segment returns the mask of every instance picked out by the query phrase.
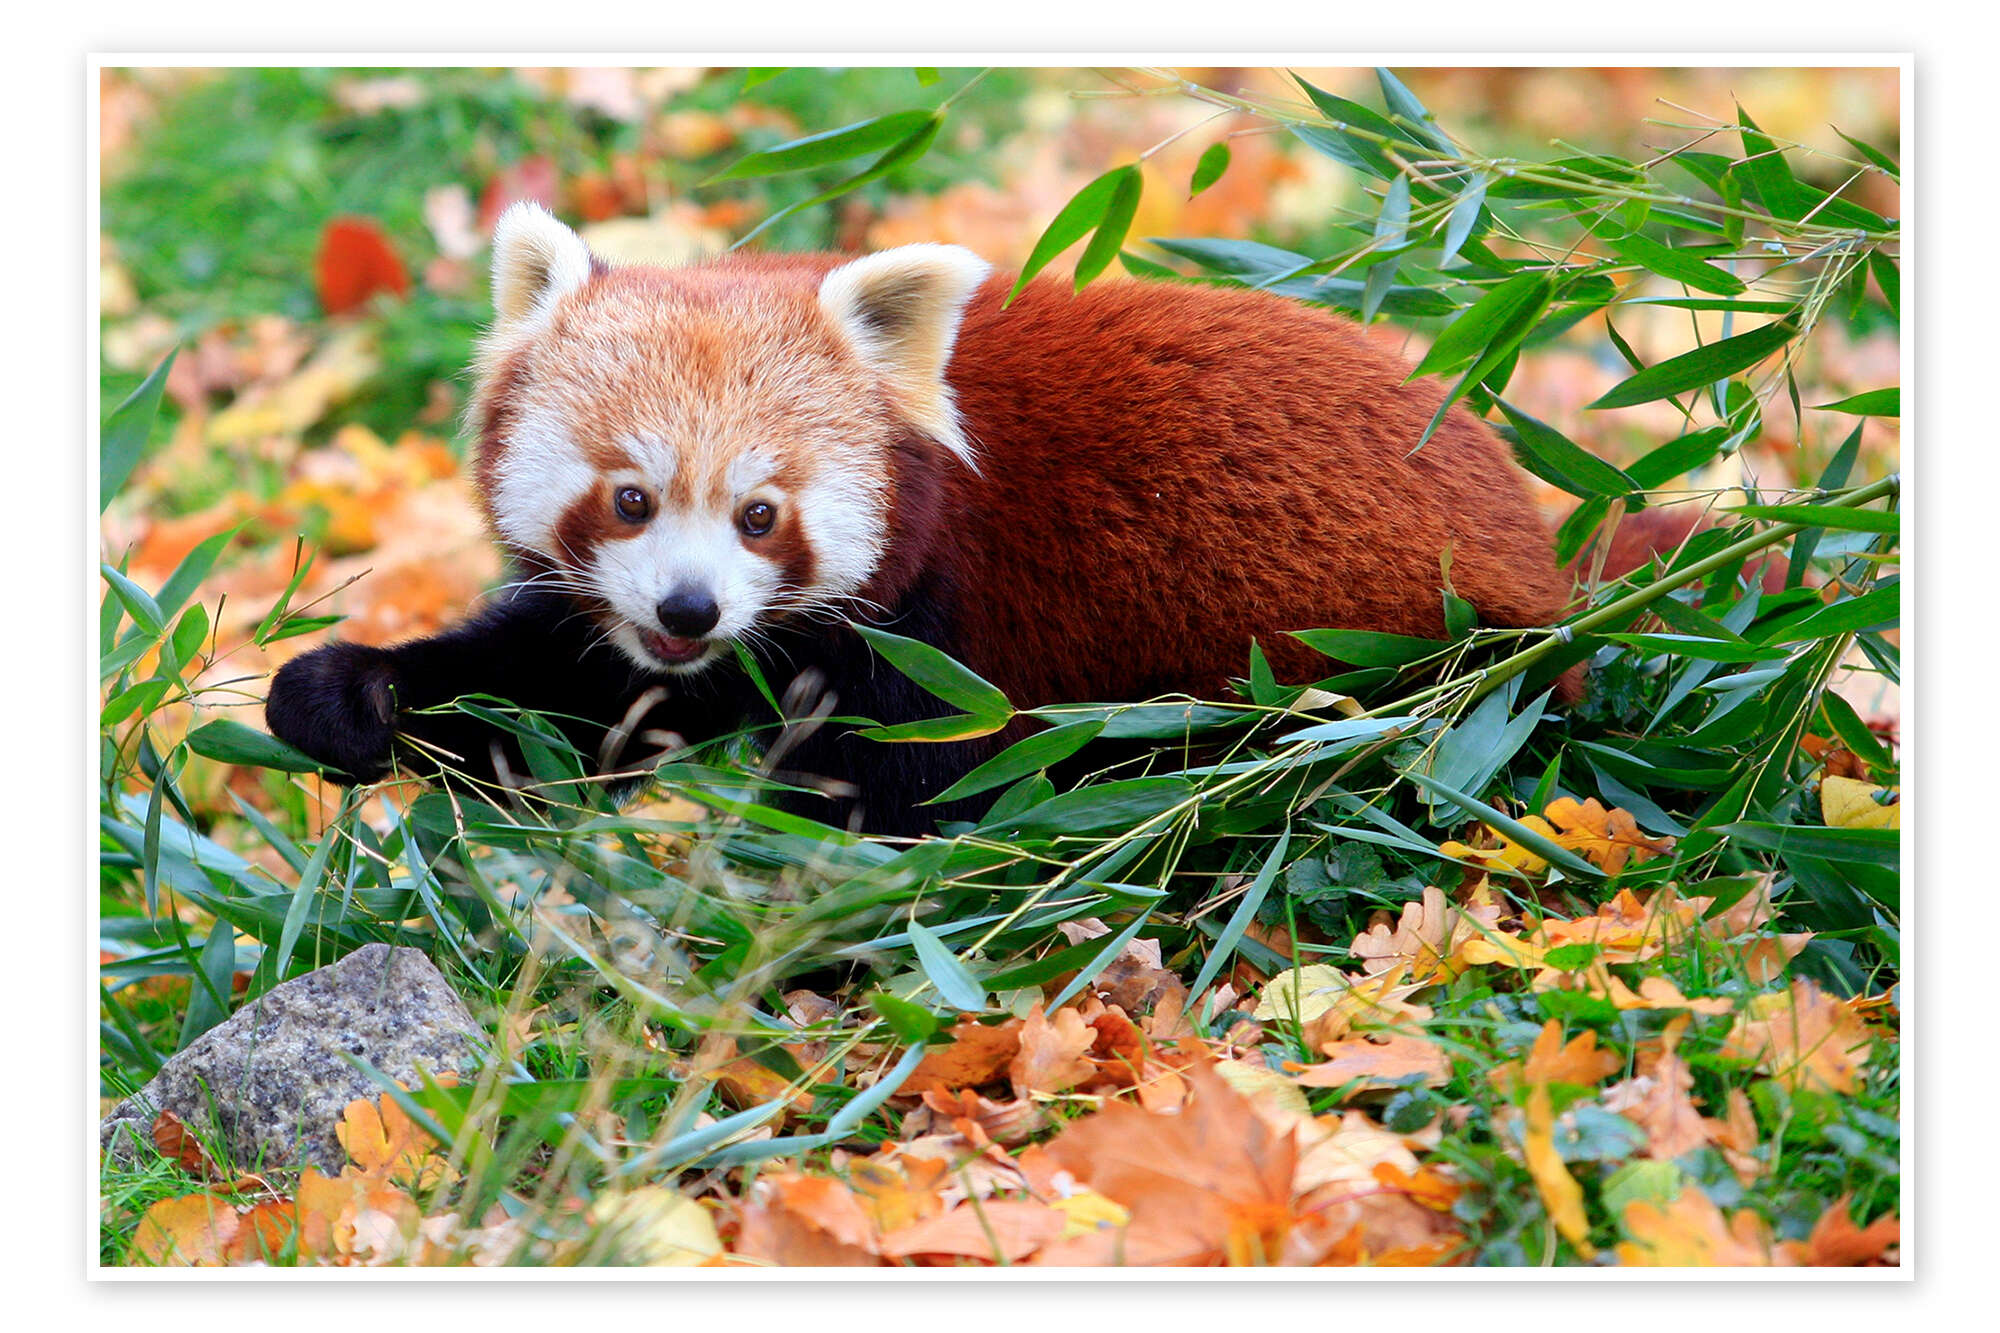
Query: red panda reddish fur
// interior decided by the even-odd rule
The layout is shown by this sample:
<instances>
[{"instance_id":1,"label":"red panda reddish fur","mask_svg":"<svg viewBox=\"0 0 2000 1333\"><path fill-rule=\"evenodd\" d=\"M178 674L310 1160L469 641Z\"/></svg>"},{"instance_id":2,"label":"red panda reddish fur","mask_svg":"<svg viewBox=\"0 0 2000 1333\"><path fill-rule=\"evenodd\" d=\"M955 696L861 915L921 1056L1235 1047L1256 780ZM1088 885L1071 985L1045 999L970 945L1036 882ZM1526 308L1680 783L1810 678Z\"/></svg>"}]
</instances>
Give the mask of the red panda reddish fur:
<instances>
[{"instance_id":1,"label":"red panda reddish fur","mask_svg":"<svg viewBox=\"0 0 2000 1333\"><path fill-rule=\"evenodd\" d=\"M1018 705L1130 701L1171 693L1224 698L1258 642L1280 681L1303 684L1339 669L1289 632L1333 627L1442 638L1445 553L1453 586L1491 627L1531 627L1560 619L1571 590L1521 473L1488 427L1459 406L1417 447L1443 393L1348 320L1262 292L1175 284L1034 282L1008 303L1012 282L950 247L910 247L885 266L833 256L733 256L685 269L606 268L547 216L515 219L516 241L496 237L496 331L480 354L475 481L496 533L537 578L448 633L383 651L336 644L295 660L275 680L266 713L276 734L351 775L386 772L399 732L475 762L506 742L430 707L476 691L586 722L581 748L648 727L697 739L736 730L765 708L715 642L647 626L571 576L596 552L622 575L680 555L680 517L743 502L731 465L754 460L785 498L864 476L886 521L846 604L854 617L933 644L997 685ZM858 818L877 831L922 832L939 811L921 803L1020 733L946 745L878 745L829 726L786 757L859 790ZM789 614L777 592L746 643L767 668L818 676L845 713L893 723L950 710L886 667L837 619ZM831 549L802 500L799 519L704 551L806 584L860 546ZM613 506L659 451L656 528L628 523ZM892 358L871 340L922 327L942 307L951 316L941 342L905 337ZM665 697L633 727L633 701ZM1577 697L1574 670L1557 687L1560 699ZM613 652L607 633L639 636Z\"/></svg>"},{"instance_id":2,"label":"red panda reddish fur","mask_svg":"<svg viewBox=\"0 0 2000 1333\"><path fill-rule=\"evenodd\" d=\"M1252 291L1114 283L1072 294L1054 281L1035 282L1003 311L1008 279L991 279L971 301L948 375L969 435L983 446L980 472L947 472L942 503L950 528L937 559L977 601L963 647L1017 699L1073 700L1181 691L1212 695L1243 671L1254 636L1279 679L1299 683L1327 674L1327 662L1286 632L1324 626L1439 638L1444 634L1441 556L1449 546L1453 586L1494 626L1533 626L1559 620L1569 591L1546 530L1504 445L1466 412L1455 408L1421 449L1415 448L1443 393L1435 382L1405 383L1409 368L1374 344L1359 327L1318 310Z\"/></svg>"}]
</instances>

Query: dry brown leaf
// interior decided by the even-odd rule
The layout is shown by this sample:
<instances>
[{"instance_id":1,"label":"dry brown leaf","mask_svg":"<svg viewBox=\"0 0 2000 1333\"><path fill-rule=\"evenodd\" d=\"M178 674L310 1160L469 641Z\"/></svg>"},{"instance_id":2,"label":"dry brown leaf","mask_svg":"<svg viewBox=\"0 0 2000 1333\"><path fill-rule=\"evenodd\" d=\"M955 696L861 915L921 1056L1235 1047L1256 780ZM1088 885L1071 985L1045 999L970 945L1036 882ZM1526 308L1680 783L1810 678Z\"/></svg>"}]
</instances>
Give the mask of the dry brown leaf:
<instances>
[{"instance_id":1,"label":"dry brown leaf","mask_svg":"<svg viewBox=\"0 0 2000 1333\"><path fill-rule=\"evenodd\" d=\"M1639 1126L1647 1135L1646 1157L1667 1162L1709 1141L1708 1127L1689 1094L1693 1084L1692 1073L1678 1055L1677 1044L1690 1019L1684 1015L1673 1020L1662 1034L1660 1056L1650 1071L1607 1088L1601 1100L1605 1108L1625 1116Z\"/></svg>"},{"instance_id":2,"label":"dry brown leaf","mask_svg":"<svg viewBox=\"0 0 2000 1333\"><path fill-rule=\"evenodd\" d=\"M742 1211L742 1221L736 1247L740 1254L783 1266L875 1266L881 1262L874 1252L875 1239L866 1212L849 1187L835 1179L783 1172L760 1177Z\"/></svg>"},{"instance_id":3,"label":"dry brown leaf","mask_svg":"<svg viewBox=\"0 0 2000 1333\"><path fill-rule=\"evenodd\" d=\"M1022 1020L1013 1018L992 1027L968 1016L954 1025L949 1042L926 1050L924 1057L899 1090L897 1096L919 1096L933 1089L950 1090L982 1086L1000 1080L1020 1051Z\"/></svg>"},{"instance_id":4,"label":"dry brown leaf","mask_svg":"<svg viewBox=\"0 0 2000 1333\"><path fill-rule=\"evenodd\" d=\"M1064 1007L1051 1018L1045 1015L1039 1002L1022 1023L1019 1033L1019 1049L1007 1068L1017 1098L1033 1093L1052 1094L1066 1091L1094 1079L1099 1068L1088 1056L1098 1034L1074 1008Z\"/></svg>"},{"instance_id":5,"label":"dry brown leaf","mask_svg":"<svg viewBox=\"0 0 2000 1333\"><path fill-rule=\"evenodd\" d=\"M1175 1115L1155 1115L1121 1102L1109 1102L1097 1113L1075 1121L1047 1146L1048 1156L1076 1179L1130 1211L1126 1227L1057 1242L1037 1254L1035 1263L1189 1264L1274 1262L1281 1254L1292 1219L1292 1185L1298 1152L1291 1134L1278 1135L1210 1068L1197 1064L1186 1073L1193 1089L1187 1104Z\"/></svg>"},{"instance_id":6,"label":"dry brown leaf","mask_svg":"<svg viewBox=\"0 0 2000 1333\"><path fill-rule=\"evenodd\" d=\"M1673 850L1672 838L1649 838L1641 833L1631 813L1617 806L1608 810L1592 797L1580 804L1566 796L1550 803L1544 812L1546 819L1560 830L1553 841L1585 857L1611 875L1619 874L1628 864L1636 865Z\"/></svg>"},{"instance_id":7,"label":"dry brown leaf","mask_svg":"<svg viewBox=\"0 0 2000 1333\"><path fill-rule=\"evenodd\" d=\"M454 1178L448 1161L434 1152L438 1146L391 1097L376 1099L361 1098L349 1103L335 1132L346 1153L362 1173L379 1176L410 1189L426 1189Z\"/></svg>"},{"instance_id":8,"label":"dry brown leaf","mask_svg":"<svg viewBox=\"0 0 2000 1333\"><path fill-rule=\"evenodd\" d=\"M935 1158L877 1155L848 1162L848 1182L877 1232L885 1235L935 1215L944 1210L939 1187L949 1171L949 1162Z\"/></svg>"}]
</instances>

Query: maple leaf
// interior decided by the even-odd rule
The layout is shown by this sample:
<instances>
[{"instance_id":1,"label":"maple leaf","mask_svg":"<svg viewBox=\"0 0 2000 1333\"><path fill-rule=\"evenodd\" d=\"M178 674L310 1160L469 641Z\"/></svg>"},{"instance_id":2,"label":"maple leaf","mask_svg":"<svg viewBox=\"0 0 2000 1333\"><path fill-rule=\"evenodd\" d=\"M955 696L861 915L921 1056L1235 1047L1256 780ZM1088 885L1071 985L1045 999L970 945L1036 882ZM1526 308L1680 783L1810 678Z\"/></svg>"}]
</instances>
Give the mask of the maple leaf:
<instances>
[{"instance_id":1,"label":"maple leaf","mask_svg":"<svg viewBox=\"0 0 2000 1333\"><path fill-rule=\"evenodd\" d=\"M1786 1240L1778 1245L1779 1261L1800 1266L1837 1267L1899 1263L1899 1258L1887 1256L1886 1251L1900 1242L1900 1223L1892 1211L1863 1229L1857 1227L1849 1214L1850 1195L1844 1195L1826 1210L1804 1242Z\"/></svg>"},{"instance_id":2,"label":"maple leaf","mask_svg":"<svg viewBox=\"0 0 2000 1333\"><path fill-rule=\"evenodd\" d=\"M1557 1230L1586 1260L1596 1253L1587 1239L1589 1228L1583 1205L1582 1190L1565 1166L1553 1140L1554 1119L1548 1083L1535 1083L1531 1089L1526 1108L1523 1154L1526 1166Z\"/></svg>"},{"instance_id":3,"label":"maple leaf","mask_svg":"<svg viewBox=\"0 0 2000 1333\"><path fill-rule=\"evenodd\" d=\"M1588 1029L1564 1044L1561 1023L1551 1018L1544 1025L1525 1060L1504 1062L1488 1072L1488 1079L1504 1091L1525 1084L1560 1082L1592 1087L1622 1067L1624 1061L1613 1052L1597 1049L1597 1032Z\"/></svg>"},{"instance_id":4,"label":"maple leaf","mask_svg":"<svg viewBox=\"0 0 2000 1333\"><path fill-rule=\"evenodd\" d=\"M1855 1091L1876 1033L1853 1009L1820 990L1810 979L1798 978L1787 991L1769 992L1753 997L1723 1041L1722 1053L1749 1059L1782 1084L1793 1089L1808 1088L1843 1094Z\"/></svg>"},{"instance_id":5,"label":"maple leaf","mask_svg":"<svg viewBox=\"0 0 2000 1333\"><path fill-rule=\"evenodd\" d=\"M1019 1028L1019 1048L1007 1068L1017 1098L1033 1093L1052 1094L1069 1090L1095 1078L1099 1068L1088 1056L1099 1035L1074 1008L1065 1007L1049 1018L1038 1001Z\"/></svg>"},{"instance_id":6,"label":"maple leaf","mask_svg":"<svg viewBox=\"0 0 2000 1333\"><path fill-rule=\"evenodd\" d=\"M238 1231L241 1219L233 1207L214 1196L200 1193L156 1201L143 1213L127 1255L126 1263L156 1266L215 1266L225 1263L225 1251Z\"/></svg>"},{"instance_id":7,"label":"maple leaf","mask_svg":"<svg viewBox=\"0 0 2000 1333\"><path fill-rule=\"evenodd\" d=\"M1629 863L1635 865L1673 850L1672 838L1649 839L1640 832L1632 814L1621 808L1606 809L1593 797L1580 804L1567 796L1550 803L1544 813L1547 820L1562 831L1552 840L1582 855L1611 875L1619 874Z\"/></svg>"},{"instance_id":8,"label":"maple leaf","mask_svg":"<svg viewBox=\"0 0 2000 1333\"><path fill-rule=\"evenodd\" d=\"M1900 829L1900 790L1844 777L1828 776L1821 783L1821 810L1826 824L1832 827L1853 828Z\"/></svg>"},{"instance_id":9,"label":"maple leaf","mask_svg":"<svg viewBox=\"0 0 2000 1333\"><path fill-rule=\"evenodd\" d=\"M1187 1071L1192 1095L1178 1114L1161 1116L1116 1100L1070 1125L1045 1148L1050 1158L1079 1181L1125 1208L1131 1216L1125 1227L1056 1242L1035 1256L1035 1263L1202 1264L1272 1262L1280 1255L1293 1215L1290 1201L1298 1151L1292 1135L1272 1132L1248 1102L1204 1064Z\"/></svg>"},{"instance_id":10,"label":"maple leaf","mask_svg":"<svg viewBox=\"0 0 2000 1333\"><path fill-rule=\"evenodd\" d=\"M1752 1209L1740 1209L1725 1221L1720 1209L1701 1191L1687 1187L1664 1207L1642 1197L1627 1203L1621 1220L1629 1240L1619 1242L1615 1250L1621 1263L1627 1266L1768 1266L1772 1261L1769 1229Z\"/></svg>"}]
</instances>

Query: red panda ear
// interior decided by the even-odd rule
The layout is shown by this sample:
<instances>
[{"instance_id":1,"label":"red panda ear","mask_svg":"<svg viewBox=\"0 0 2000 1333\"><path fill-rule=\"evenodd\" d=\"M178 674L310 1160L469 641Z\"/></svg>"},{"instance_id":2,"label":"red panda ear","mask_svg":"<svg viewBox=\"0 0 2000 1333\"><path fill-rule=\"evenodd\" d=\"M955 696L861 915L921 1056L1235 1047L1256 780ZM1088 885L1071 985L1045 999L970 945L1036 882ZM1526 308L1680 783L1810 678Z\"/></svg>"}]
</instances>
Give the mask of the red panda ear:
<instances>
[{"instance_id":1,"label":"red panda ear","mask_svg":"<svg viewBox=\"0 0 2000 1333\"><path fill-rule=\"evenodd\" d=\"M498 326L510 326L552 305L557 298L587 282L593 268L590 253L582 238L537 204L522 201L511 206L499 218L494 231L492 285Z\"/></svg>"},{"instance_id":2,"label":"red panda ear","mask_svg":"<svg viewBox=\"0 0 2000 1333\"><path fill-rule=\"evenodd\" d=\"M860 356L883 372L908 419L968 464L974 463L973 451L961 430L944 375L966 302L991 270L987 262L960 246L913 243L848 263L827 275L818 291L821 308L846 335Z\"/></svg>"}]
</instances>

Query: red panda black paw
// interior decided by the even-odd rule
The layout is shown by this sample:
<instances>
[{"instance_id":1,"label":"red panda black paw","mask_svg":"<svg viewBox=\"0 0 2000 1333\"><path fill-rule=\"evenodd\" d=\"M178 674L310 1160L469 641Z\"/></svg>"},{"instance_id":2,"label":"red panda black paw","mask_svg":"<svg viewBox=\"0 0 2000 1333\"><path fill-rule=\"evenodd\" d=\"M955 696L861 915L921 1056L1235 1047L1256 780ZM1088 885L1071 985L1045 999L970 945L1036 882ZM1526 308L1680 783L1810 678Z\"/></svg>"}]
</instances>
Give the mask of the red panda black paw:
<instances>
[{"instance_id":1,"label":"red panda black paw","mask_svg":"<svg viewBox=\"0 0 2000 1333\"><path fill-rule=\"evenodd\" d=\"M389 652L353 643L335 643L316 649L285 664L274 677L266 702L266 722L271 734L335 770L328 776L345 783L368 783L387 776L393 766L392 746L395 734L396 672Z\"/></svg>"}]
</instances>

